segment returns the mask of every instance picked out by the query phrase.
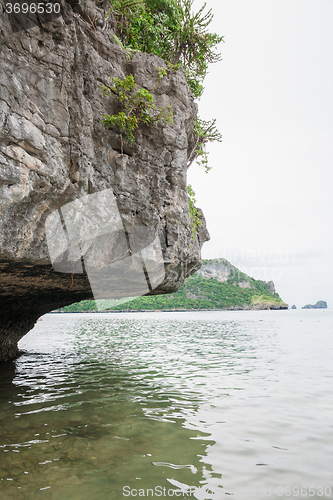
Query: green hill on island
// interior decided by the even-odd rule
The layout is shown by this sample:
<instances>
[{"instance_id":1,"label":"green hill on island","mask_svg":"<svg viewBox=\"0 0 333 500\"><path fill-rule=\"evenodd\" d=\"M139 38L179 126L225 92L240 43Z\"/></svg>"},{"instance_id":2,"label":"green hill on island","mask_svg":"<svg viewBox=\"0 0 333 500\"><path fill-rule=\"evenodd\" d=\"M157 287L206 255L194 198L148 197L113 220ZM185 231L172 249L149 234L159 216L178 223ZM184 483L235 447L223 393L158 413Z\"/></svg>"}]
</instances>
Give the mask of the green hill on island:
<instances>
[{"instance_id":1,"label":"green hill on island","mask_svg":"<svg viewBox=\"0 0 333 500\"><path fill-rule=\"evenodd\" d=\"M276 292L272 281L268 282L253 279L240 271L225 259L215 259L213 260L203 260L202 268L186 280L180 290L172 294L152 296L143 296L115 307L107 307L107 301L103 301L103 309L112 311L157 310L216 310L287 309L288 305L284 303ZM62 312L92 312L97 310L95 300L88 300L67 306L57 311Z\"/></svg>"}]
</instances>

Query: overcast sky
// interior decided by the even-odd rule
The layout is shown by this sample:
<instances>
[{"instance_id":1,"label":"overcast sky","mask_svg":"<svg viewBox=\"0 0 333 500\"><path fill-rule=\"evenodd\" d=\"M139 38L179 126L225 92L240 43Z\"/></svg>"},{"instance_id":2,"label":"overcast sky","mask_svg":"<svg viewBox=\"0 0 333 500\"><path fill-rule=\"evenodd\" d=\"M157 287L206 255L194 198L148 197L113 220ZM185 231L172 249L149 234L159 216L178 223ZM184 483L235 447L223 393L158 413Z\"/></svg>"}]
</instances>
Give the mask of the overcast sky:
<instances>
[{"instance_id":1,"label":"overcast sky","mask_svg":"<svg viewBox=\"0 0 333 500\"><path fill-rule=\"evenodd\" d=\"M298 307L324 299L333 308L333 234L332 230L333 196L333 0L208 0L207 5L215 13L212 30L224 36L225 43L219 45L223 60L211 66L205 84L205 92L199 103L199 111L202 119L216 118L224 142L209 146L212 170L206 175L203 169L193 164L188 173L188 181L196 191L197 205L204 210L211 240L203 245L203 258L224 257L249 275L266 281L272 278L280 295L290 306L294 303ZM196 1L196 9L202 5L202 1Z\"/></svg>"}]
</instances>

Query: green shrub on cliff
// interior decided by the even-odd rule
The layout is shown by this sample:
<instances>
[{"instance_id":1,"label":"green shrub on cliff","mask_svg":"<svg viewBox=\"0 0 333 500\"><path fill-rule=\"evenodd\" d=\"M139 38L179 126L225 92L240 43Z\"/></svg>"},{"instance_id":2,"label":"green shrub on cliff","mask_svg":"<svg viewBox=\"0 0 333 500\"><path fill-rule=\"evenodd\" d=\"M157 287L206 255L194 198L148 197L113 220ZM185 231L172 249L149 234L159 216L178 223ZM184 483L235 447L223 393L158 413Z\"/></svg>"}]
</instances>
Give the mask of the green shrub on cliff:
<instances>
[{"instance_id":1,"label":"green shrub on cliff","mask_svg":"<svg viewBox=\"0 0 333 500\"><path fill-rule=\"evenodd\" d=\"M187 187L188 193L189 205L191 221L192 235L192 240L194 240L198 227L202 225L202 223L199 218L199 214L198 210L195 206L196 201L195 197L195 193L190 183Z\"/></svg>"},{"instance_id":2,"label":"green shrub on cliff","mask_svg":"<svg viewBox=\"0 0 333 500\"><path fill-rule=\"evenodd\" d=\"M217 120L207 121L201 120L198 116L195 121L194 128L194 132L195 142L191 152L188 159L188 168L195 160L200 165L204 167L206 174L211 168L208 164L208 153L206 147L207 143L216 141L218 142L222 142L222 136L218 131L215 124Z\"/></svg>"},{"instance_id":3,"label":"green shrub on cliff","mask_svg":"<svg viewBox=\"0 0 333 500\"><path fill-rule=\"evenodd\" d=\"M122 102L124 109L115 115L106 115L102 118L102 122L105 127L117 126L125 136L129 143L133 143L135 139L133 132L138 128L140 122L149 125L156 123L173 123L173 114L170 106L167 108L157 108L153 101L153 96L145 89L139 89L134 80L133 75L129 74L125 79L112 78L113 84L111 87L102 86L104 95L112 96L115 95L121 104Z\"/></svg>"}]
</instances>

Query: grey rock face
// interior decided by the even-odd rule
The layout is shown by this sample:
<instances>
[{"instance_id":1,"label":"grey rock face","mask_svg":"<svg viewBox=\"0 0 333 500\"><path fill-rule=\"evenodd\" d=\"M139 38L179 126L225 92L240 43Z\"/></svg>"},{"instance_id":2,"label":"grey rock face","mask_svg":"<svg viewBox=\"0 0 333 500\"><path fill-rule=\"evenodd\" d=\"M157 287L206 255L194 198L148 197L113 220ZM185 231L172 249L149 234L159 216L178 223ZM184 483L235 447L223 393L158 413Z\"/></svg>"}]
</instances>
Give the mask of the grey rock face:
<instances>
[{"instance_id":1,"label":"grey rock face","mask_svg":"<svg viewBox=\"0 0 333 500\"><path fill-rule=\"evenodd\" d=\"M165 268L165 279L152 293L157 294L174 292L179 289L185 278L201 267L200 248L209 238L202 211L199 215L203 223L194 241L191 240L190 219L186 184L187 158L192 145L192 132L196 106L182 70L171 72L158 83L158 67L165 65L164 61L153 55L136 53L132 59L113 39L112 20L104 22L106 11L95 6L94 2L82 0L79 5L62 1L61 15L50 22L25 30L14 32L1 3L0 30L0 268L1 275L0 360L17 355L17 341L32 328L39 316L54 309L83 299L94 298L86 274L57 272L52 266L45 235L45 223L48 216L70 202L107 189L112 189L126 232L137 226L148 228L159 237ZM138 86L150 90L158 107L171 105L174 117L174 126L143 126L137 131L135 145L127 144L117 130L106 130L101 123L101 116L119 112L119 102L101 95L100 85L110 86L112 77L122 78L132 73Z\"/></svg>"},{"instance_id":2,"label":"grey rock face","mask_svg":"<svg viewBox=\"0 0 333 500\"><path fill-rule=\"evenodd\" d=\"M226 282L230 278L240 278L243 280L238 282L238 285L242 288L251 288L251 285L249 281L247 276L225 259L217 259L211 260L203 264L201 268L197 273L200 276L207 278L214 278L222 283Z\"/></svg>"}]
</instances>

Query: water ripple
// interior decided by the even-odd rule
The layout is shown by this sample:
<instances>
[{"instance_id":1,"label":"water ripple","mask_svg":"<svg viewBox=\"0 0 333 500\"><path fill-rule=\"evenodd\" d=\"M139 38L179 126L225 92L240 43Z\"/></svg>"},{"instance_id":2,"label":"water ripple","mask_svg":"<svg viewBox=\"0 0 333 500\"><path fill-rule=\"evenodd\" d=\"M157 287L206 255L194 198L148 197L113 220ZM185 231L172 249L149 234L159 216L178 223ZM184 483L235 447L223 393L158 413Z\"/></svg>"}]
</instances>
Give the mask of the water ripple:
<instances>
[{"instance_id":1,"label":"water ripple","mask_svg":"<svg viewBox=\"0 0 333 500\"><path fill-rule=\"evenodd\" d=\"M221 492L243 500L247 489L285 484L330 484L333 434L332 421L332 371L330 354L333 348L332 315L330 311L317 323L317 311L255 312L154 314L47 315L21 343L26 353L14 363L7 363L2 376L4 382L0 399L1 454L0 496L9 500L34 500L41 495L49 499L74 500L122 498L125 484L135 489L174 486L181 489L194 488L193 499L221 498Z\"/></svg>"}]
</instances>

